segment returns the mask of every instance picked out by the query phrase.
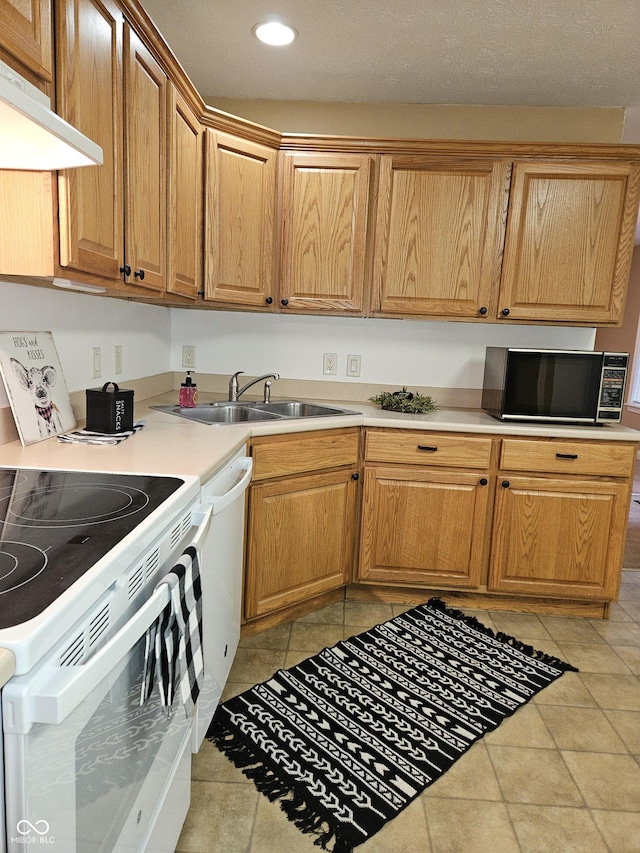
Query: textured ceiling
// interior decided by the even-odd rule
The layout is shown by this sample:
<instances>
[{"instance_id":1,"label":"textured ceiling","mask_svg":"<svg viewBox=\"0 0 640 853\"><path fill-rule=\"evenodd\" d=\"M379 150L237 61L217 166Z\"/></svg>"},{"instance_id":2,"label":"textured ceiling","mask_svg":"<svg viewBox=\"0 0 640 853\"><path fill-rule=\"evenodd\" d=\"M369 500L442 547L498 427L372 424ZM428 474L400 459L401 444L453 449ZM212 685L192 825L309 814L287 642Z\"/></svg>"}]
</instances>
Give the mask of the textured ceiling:
<instances>
[{"instance_id":1,"label":"textured ceiling","mask_svg":"<svg viewBox=\"0 0 640 853\"><path fill-rule=\"evenodd\" d=\"M140 0L203 96L231 98L450 104L634 107L640 105L640 0L171 0ZM278 17L296 27L300 37L289 47L275 48L260 44L250 33L255 22Z\"/></svg>"}]
</instances>

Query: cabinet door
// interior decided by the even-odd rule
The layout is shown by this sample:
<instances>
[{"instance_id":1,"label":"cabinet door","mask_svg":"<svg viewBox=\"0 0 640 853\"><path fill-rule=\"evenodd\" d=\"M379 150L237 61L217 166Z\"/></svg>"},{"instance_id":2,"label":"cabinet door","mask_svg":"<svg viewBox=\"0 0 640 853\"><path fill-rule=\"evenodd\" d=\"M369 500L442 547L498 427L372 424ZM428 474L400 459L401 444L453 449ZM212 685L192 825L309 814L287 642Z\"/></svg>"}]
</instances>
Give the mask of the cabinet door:
<instances>
[{"instance_id":1,"label":"cabinet door","mask_svg":"<svg viewBox=\"0 0 640 853\"><path fill-rule=\"evenodd\" d=\"M117 5L109 0L57 0L57 60L56 79L59 111L64 118L103 148L104 164L59 172L60 265L79 271L93 274L115 281L122 281L120 269L124 264L123 211L123 115L122 82L123 16Z\"/></svg>"},{"instance_id":2,"label":"cabinet door","mask_svg":"<svg viewBox=\"0 0 640 853\"><path fill-rule=\"evenodd\" d=\"M507 316L512 320L559 321L607 324L621 323L633 248L640 182L640 167L635 163L563 162L518 162L514 164L498 316Z\"/></svg>"},{"instance_id":3,"label":"cabinet door","mask_svg":"<svg viewBox=\"0 0 640 853\"><path fill-rule=\"evenodd\" d=\"M205 299L248 308L270 308L275 301L274 268L275 246L274 226L276 193L276 150L212 130L206 130L205 248Z\"/></svg>"},{"instance_id":4,"label":"cabinet door","mask_svg":"<svg viewBox=\"0 0 640 853\"><path fill-rule=\"evenodd\" d=\"M48 81L53 79L52 27L51 0L0 0L0 46L41 79Z\"/></svg>"},{"instance_id":5,"label":"cabinet door","mask_svg":"<svg viewBox=\"0 0 640 853\"><path fill-rule=\"evenodd\" d=\"M167 234L168 266L167 291L195 299L201 286L202 267L203 151L203 133L198 117L172 84L169 88L169 109L168 128L169 132L168 213Z\"/></svg>"},{"instance_id":6,"label":"cabinet door","mask_svg":"<svg viewBox=\"0 0 640 853\"><path fill-rule=\"evenodd\" d=\"M126 24L125 29L124 75L125 97L125 144L126 158L125 187L125 256L132 273L125 275L125 281L140 283L146 288L162 292L166 287L167 260L166 239L167 205L166 179L167 145L167 78L160 66L135 32Z\"/></svg>"},{"instance_id":7,"label":"cabinet door","mask_svg":"<svg viewBox=\"0 0 640 853\"><path fill-rule=\"evenodd\" d=\"M283 153L282 158L282 200L281 306L288 311L361 314L363 309L365 247L370 177L370 159L367 155L349 154L300 154Z\"/></svg>"},{"instance_id":8,"label":"cabinet door","mask_svg":"<svg viewBox=\"0 0 640 853\"><path fill-rule=\"evenodd\" d=\"M614 600L618 591L629 499L628 485L614 482L510 476L498 481L495 508L489 588L496 591L584 599Z\"/></svg>"},{"instance_id":9,"label":"cabinet door","mask_svg":"<svg viewBox=\"0 0 640 853\"><path fill-rule=\"evenodd\" d=\"M356 523L356 484L352 478L354 469L291 478L286 480L266 482L251 487L249 501L247 570L246 575L245 613L247 619L258 617L342 586L346 583L352 559L353 535Z\"/></svg>"},{"instance_id":10,"label":"cabinet door","mask_svg":"<svg viewBox=\"0 0 640 853\"><path fill-rule=\"evenodd\" d=\"M505 223L509 169L508 162L478 161L463 159L441 161L417 155L384 155L381 159L375 241L372 308L375 313L476 318L495 315Z\"/></svg>"},{"instance_id":11,"label":"cabinet door","mask_svg":"<svg viewBox=\"0 0 640 853\"><path fill-rule=\"evenodd\" d=\"M424 585L429 584L444 584L457 587L478 587L483 567L487 554L490 489L487 478L477 473L439 471L411 468L367 466L365 471L358 579L398 584Z\"/></svg>"}]
</instances>

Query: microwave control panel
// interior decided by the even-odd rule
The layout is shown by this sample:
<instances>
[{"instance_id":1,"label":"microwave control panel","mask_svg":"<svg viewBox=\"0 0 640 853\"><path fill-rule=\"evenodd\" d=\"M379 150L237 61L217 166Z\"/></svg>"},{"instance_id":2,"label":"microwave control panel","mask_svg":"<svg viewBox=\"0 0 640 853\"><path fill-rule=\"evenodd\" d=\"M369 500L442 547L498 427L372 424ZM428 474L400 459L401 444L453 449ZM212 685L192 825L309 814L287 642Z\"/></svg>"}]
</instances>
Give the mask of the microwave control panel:
<instances>
[{"instance_id":1,"label":"microwave control panel","mask_svg":"<svg viewBox=\"0 0 640 853\"><path fill-rule=\"evenodd\" d=\"M627 374L628 354L604 354L599 403L599 409L606 410L598 412L598 419L618 419L622 410L624 398L624 392Z\"/></svg>"}]
</instances>

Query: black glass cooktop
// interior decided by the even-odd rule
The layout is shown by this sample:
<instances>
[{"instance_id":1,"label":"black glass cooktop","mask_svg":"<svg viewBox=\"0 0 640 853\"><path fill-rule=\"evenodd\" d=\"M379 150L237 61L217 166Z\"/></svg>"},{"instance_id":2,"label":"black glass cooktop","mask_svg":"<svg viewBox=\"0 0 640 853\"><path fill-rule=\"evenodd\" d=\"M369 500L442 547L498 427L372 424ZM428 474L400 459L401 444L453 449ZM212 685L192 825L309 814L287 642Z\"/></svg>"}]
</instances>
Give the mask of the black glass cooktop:
<instances>
[{"instance_id":1,"label":"black glass cooktop","mask_svg":"<svg viewBox=\"0 0 640 853\"><path fill-rule=\"evenodd\" d=\"M182 479L171 477L0 468L0 628L12 627L36 616L88 570L183 484Z\"/></svg>"}]
</instances>

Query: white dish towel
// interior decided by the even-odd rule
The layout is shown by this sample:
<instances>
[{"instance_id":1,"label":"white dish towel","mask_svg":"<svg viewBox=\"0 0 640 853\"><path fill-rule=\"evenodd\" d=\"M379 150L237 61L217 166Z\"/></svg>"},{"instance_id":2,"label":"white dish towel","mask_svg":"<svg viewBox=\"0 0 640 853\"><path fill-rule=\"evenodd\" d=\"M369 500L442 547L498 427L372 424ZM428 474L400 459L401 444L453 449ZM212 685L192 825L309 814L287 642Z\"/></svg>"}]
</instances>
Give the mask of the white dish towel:
<instances>
[{"instance_id":1,"label":"white dish towel","mask_svg":"<svg viewBox=\"0 0 640 853\"><path fill-rule=\"evenodd\" d=\"M162 704L170 714L177 688L186 712L190 717L201 689L204 671L202 640L202 592L197 551L190 545L173 568L158 584L168 584L170 591L170 601L156 621L147 631L145 639L145 669L140 700L141 705L149 698L157 677Z\"/></svg>"}]
</instances>

